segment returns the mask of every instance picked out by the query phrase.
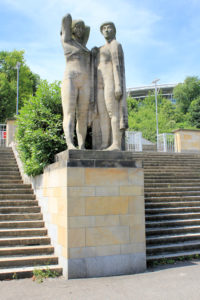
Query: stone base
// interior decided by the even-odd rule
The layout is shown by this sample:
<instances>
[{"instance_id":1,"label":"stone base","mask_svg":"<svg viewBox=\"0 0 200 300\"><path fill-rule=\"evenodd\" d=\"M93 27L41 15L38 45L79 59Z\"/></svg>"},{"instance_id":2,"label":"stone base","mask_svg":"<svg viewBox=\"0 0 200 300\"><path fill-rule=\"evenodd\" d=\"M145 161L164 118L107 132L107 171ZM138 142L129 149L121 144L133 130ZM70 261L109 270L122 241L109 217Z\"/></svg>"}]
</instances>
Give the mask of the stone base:
<instances>
[{"instance_id":1,"label":"stone base","mask_svg":"<svg viewBox=\"0 0 200 300\"><path fill-rule=\"evenodd\" d=\"M112 276L127 275L144 272L146 269L146 253L137 253L135 254L114 255L106 256L96 257L76 259L69 259L68 264L68 279L79 278L84 278L99 277Z\"/></svg>"}]
</instances>

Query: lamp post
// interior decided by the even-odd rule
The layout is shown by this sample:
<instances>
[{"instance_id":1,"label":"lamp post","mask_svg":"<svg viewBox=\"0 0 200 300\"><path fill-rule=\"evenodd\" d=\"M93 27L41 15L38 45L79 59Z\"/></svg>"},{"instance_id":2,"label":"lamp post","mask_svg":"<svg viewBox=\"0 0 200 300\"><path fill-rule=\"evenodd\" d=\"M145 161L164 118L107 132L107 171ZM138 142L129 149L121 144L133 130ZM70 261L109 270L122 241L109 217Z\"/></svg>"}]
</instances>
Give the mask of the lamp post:
<instances>
[{"instance_id":1,"label":"lamp post","mask_svg":"<svg viewBox=\"0 0 200 300\"><path fill-rule=\"evenodd\" d=\"M157 82L161 79L157 79L155 80L151 83L155 84L155 96L156 110L156 128L157 142L157 149L158 147L158 136L159 132L158 127L158 119L157 104Z\"/></svg>"},{"instance_id":2,"label":"lamp post","mask_svg":"<svg viewBox=\"0 0 200 300\"><path fill-rule=\"evenodd\" d=\"M17 72L17 96L16 111L17 116L18 115L18 111L19 99L19 72L21 64L20 62L17 62L16 66Z\"/></svg>"}]
</instances>

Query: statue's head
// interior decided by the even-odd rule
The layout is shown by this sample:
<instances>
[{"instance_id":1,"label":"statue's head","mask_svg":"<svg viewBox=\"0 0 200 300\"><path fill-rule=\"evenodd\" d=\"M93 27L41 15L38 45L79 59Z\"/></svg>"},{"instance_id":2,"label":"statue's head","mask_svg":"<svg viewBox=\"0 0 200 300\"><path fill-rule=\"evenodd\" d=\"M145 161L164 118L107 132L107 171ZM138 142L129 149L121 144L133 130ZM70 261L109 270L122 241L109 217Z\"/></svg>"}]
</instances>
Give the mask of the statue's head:
<instances>
[{"instance_id":1,"label":"statue's head","mask_svg":"<svg viewBox=\"0 0 200 300\"><path fill-rule=\"evenodd\" d=\"M115 38L116 34L116 28L113 22L107 21L109 22L105 22L100 26L100 30L106 40L109 40Z\"/></svg>"},{"instance_id":2,"label":"statue's head","mask_svg":"<svg viewBox=\"0 0 200 300\"><path fill-rule=\"evenodd\" d=\"M73 20L72 23L72 35L74 39L79 40L83 39L85 32L85 23L81 20Z\"/></svg>"}]
</instances>

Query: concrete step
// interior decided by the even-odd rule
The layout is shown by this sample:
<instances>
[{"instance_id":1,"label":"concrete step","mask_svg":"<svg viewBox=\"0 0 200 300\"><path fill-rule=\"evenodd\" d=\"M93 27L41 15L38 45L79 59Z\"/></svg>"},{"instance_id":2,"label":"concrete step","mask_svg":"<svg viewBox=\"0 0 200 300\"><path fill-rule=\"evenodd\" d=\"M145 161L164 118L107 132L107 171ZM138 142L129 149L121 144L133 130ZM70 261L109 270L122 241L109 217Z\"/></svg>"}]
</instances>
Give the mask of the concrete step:
<instances>
[{"instance_id":1,"label":"concrete step","mask_svg":"<svg viewBox=\"0 0 200 300\"><path fill-rule=\"evenodd\" d=\"M157 255L163 253L170 252L175 253L179 251L192 250L199 249L200 251L200 240L198 241L188 241L176 243L161 245L156 245L148 246L146 251L147 255Z\"/></svg>"},{"instance_id":2,"label":"concrete step","mask_svg":"<svg viewBox=\"0 0 200 300\"><path fill-rule=\"evenodd\" d=\"M49 245L50 243L50 239L48 236L44 235L45 236L38 236L22 237L24 236L18 237L0 238L0 247L20 246L24 246L39 245Z\"/></svg>"},{"instance_id":3,"label":"concrete step","mask_svg":"<svg viewBox=\"0 0 200 300\"><path fill-rule=\"evenodd\" d=\"M47 235L47 229L45 228L34 228L12 229L8 228L10 229L0 229L0 246L1 244L1 238L10 237L23 237L42 236Z\"/></svg>"},{"instance_id":4,"label":"concrete step","mask_svg":"<svg viewBox=\"0 0 200 300\"><path fill-rule=\"evenodd\" d=\"M17 246L0 248L0 257L21 256L33 255L52 254L54 253L54 248L50 245L36 245L32 246Z\"/></svg>"},{"instance_id":5,"label":"concrete step","mask_svg":"<svg viewBox=\"0 0 200 300\"><path fill-rule=\"evenodd\" d=\"M199 212L200 214L200 206L198 207L178 207L162 208L153 208L145 209L146 215L155 215L165 213L172 213L177 214L186 213L186 214L190 213Z\"/></svg>"},{"instance_id":6,"label":"concrete step","mask_svg":"<svg viewBox=\"0 0 200 300\"><path fill-rule=\"evenodd\" d=\"M0 214L0 221L6 221L10 220L8 221L21 220L42 220L42 214L40 213L15 213L11 214Z\"/></svg>"},{"instance_id":7,"label":"concrete step","mask_svg":"<svg viewBox=\"0 0 200 300\"><path fill-rule=\"evenodd\" d=\"M149 237L155 236L160 237L165 235L180 234L189 235L195 233L200 233L200 225L197 224L199 223L192 225L188 224L188 225L184 223L186 225L181 226L177 224L177 226L172 226L175 224L168 224L165 228L164 226L160 227L158 223L158 226L151 227L151 225L153 224L149 223L146 228L146 236Z\"/></svg>"},{"instance_id":8,"label":"concrete step","mask_svg":"<svg viewBox=\"0 0 200 300\"><path fill-rule=\"evenodd\" d=\"M144 183L144 186L145 190L149 189L153 189L172 188L194 188L192 187L196 188L196 187L200 188L200 181L188 182L182 181L184 182L175 183L177 182L164 183L166 182L160 183L159 182L153 183Z\"/></svg>"},{"instance_id":9,"label":"concrete step","mask_svg":"<svg viewBox=\"0 0 200 300\"><path fill-rule=\"evenodd\" d=\"M0 268L0 280L6 280L15 278L15 277L19 279L24 278L29 278L33 276L33 273L34 269L46 270L46 269L57 273L60 277L62 274L62 268L58 265L41 265L38 267L34 266L24 267L20 267L4 269L2 271Z\"/></svg>"},{"instance_id":10,"label":"concrete step","mask_svg":"<svg viewBox=\"0 0 200 300\"><path fill-rule=\"evenodd\" d=\"M147 262L159 261L165 259L163 260L170 259L175 259L175 260L181 257L186 257L191 256L200 255L200 250L198 249L192 251L191 250L185 251L187 250L174 253L166 253L158 255L148 255L147 258Z\"/></svg>"},{"instance_id":11,"label":"concrete step","mask_svg":"<svg viewBox=\"0 0 200 300\"><path fill-rule=\"evenodd\" d=\"M160 209L181 208L191 208L195 207L200 208L200 201L190 201L180 202L182 201L176 202L162 202L148 203L146 200L145 207L145 211L147 211L151 209L153 210L156 209Z\"/></svg>"},{"instance_id":12,"label":"concrete step","mask_svg":"<svg viewBox=\"0 0 200 300\"><path fill-rule=\"evenodd\" d=\"M5 195L11 194L15 194L13 195L20 194L33 194L33 189L29 188L23 188L11 189L13 188L8 189L4 189L0 188L0 195L2 195L7 194Z\"/></svg>"},{"instance_id":13,"label":"concrete step","mask_svg":"<svg viewBox=\"0 0 200 300\"><path fill-rule=\"evenodd\" d=\"M6 185L11 184L23 184L23 182L20 176L20 179L14 180L16 179L0 179L0 186L1 184L5 185L6 183Z\"/></svg>"},{"instance_id":14,"label":"concrete step","mask_svg":"<svg viewBox=\"0 0 200 300\"><path fill-rule=\"evenodd\" d=\"M166 197L168 196L164 197L151 197L145 198L145 203L149 203L164 202L175 202L182 201L180 202L189 201L198 201L200 200L200 196L180 196L174 197L170 196Z\"/></svg>"},{"instance_id":15,"label":"concrete step","mask_svg":"<svg viewBox=\"0 0 200 300\"><path fill-rule=\"evenodd\" d=\"M23 206L25 207L32 206L38 206L38 201L36 200L0 200L0 208L3 207L16 207L21 206L19 207Z\"/></svg>"},{"instance_id":16,"label":"concrete step","mask_svg":"<svg viewBox=\"0 0 200 300\"><path fill-rule=\"evenodd\" d=\"M176 227L185 226L200 225L200 219L198 218L196 219L178 219L172 220L151 220L146 221L146 227L147 229L151 228L168 227Z\"/></svg>"},{"instance_id":17,"label":"concrete step","mask_svg":"<svg viewBox=\"0 0 200 300\"><path fill-rule=\"evenodd\" d=\"M6 268L10 268L20 266L20 267L27 266L47 265L59 264L58 263L58 259L56 256L52 255L29 255L31 256L15 257L10 257L8 258L0 257L0 269Z\"/></svg>"},{"instance_id":18,"label":"concrete step","mask_svg":"<svg viewBox=\"0 0 200 300\"><path fill-rule=\"evenodd\" d=\"M7 180L11 180L15 182L21 182L22 184L21 176L20 174L16 175L1 175L0 173L0 184L1 182L3 183L7 181Z\"/></svg>"},{"instance_id":19,"label":"concrete step","mask_svg":"<svg viewBox=\"0 0 200 300\"><path fill-rule=\"evenodd\" d=\"M146 242L147 246L152 245L162 245L168 243L175 243L187 241L192 241L197 240L199 243L200 239L200 233L191 233L187 234L177 234L165 235L153 237L152 236L146 238Z\"/></svg>"},{"instance_id":20,"label":"concrete step","mask_svg":"<svg viewBox=\"0 0 200 300\"><path fill-rule=\"evenodd\" d=\"M4 189L8 190L13 189L18 189L16 190L21 189L32 189L32 188L31 184L20 184L22 183L17 184L7 183L9 184L4 183L0 183L0 189Z\"/></svg>"},{"instance_id":21,"label":"concrete step","mask_svg":"<svg viewBox=\"0 0 200 300\"><path fill-rule=\"evenodd\" d=\"M187 219L188 220L199 219L199 225L200 223L200 212L186 212L184 213L178 212L176 213L168 213L150 214L151 215L146 214L146 221L157 221L161 220L162 221L166 220L168 221L173 220L175 221Z\"/></svg>"},{"instance_id":22,"label":"concrete step","mask_svg":"<svg viewBox=\"0 0 200 300\"><path fill-rule=\"evenodd\" d=\"M200 179L198 178L193 178L192 180L189 178L173 178L175 179L170 178L166 179L167 178L163 178L157 177L159 178L145 178L145 185L148 184L169 184L167 185L172 184L176 185L179 184L187 184L191 183L195 184L198 183L198 184L200 183Z\"/></svg>"},{"instance_id":23,"label":"concrete step","mask_svg":"<svg viewBox=\"0 0 200 300\"><path fill-rule=\"evenodd\" d=\"M12 200L24 200L22 199L27 200L34 200L36 198L34 194L0 194L0 200L7 200L5 199Z\"/></svg>"},{"instance_id":24,"label":"concrete step","mask_svg":"<svg viewBox=\"0 0 200 300\"><path fill-rule=\"evenodd\" d=\"M17 165L13 165L9 166L8 165L2 166L0 164L0 174L1 172L10 171L8 172L12 171L19 172L19 167L18 169Z\"/></svg>"},{"instance_id":25,"label":"concrete step","mask_svg":"<svg viewBox=\"0 0 200 300\"><path fill-rule=\"evenodd\" d=\"M42 220L37 221L39 220L35 220L33 221L4 221L6 222L1 221L0 224L0 229L17 228L41 228L45 226L44 221Z\"/></svg>"},{"instance_id":26,"label":"concrete step","mask_svg":"<svg viewBox=\"0 0 200 300\"><path fill-rule=\"evenodd\" d=\"M0 176L9 175L14 175L12 176L16 175L14 176L19 176L20 172L19 174L19 171L11 170L12 171L6 170L4 171L0 171Z\"/></svg>"},{"instance_id":27,"label":"concrete step","mask_svg":"<svg viewBox=\"0 0 200 300\"><path fill-rule=\"evenodd\" d=\"M192 190L186 191L186 190L184 191L169 191L163 192L165 191L157 192L159 191L151 192L145 192L145 198L148 199L148 198L157 197L178 196L182 197L187 196L200 196L200 190L194 191L190 191Z\"/></svg>"},{"instance_id":28,"label":"concrete step","mask_svg":"<svg viewBox=\"0 0 200 300\"><path fill-rule=\"evenodd\" d=\"M41 210L39 206L32 206L22 207L24 206L16 207L11 207L7 206L9 207L0 207L0 215L3 214L11 214L15 213L13 214L20 213L20 214L27 213L40 213Z\"/></svg>"},{"instance_id":29,"label":"concrete step","mask_svg":"<svg viewBox=\"0 0 200 300\"><path fill-rule=\"evenodd\" d=\"M192 178L196 178L196 179L200 178L200 172L195 172L195 171L188 173L190 172L182 172L184 171L177 172L179 171L173 172L168 171L164 172L158 172L160 171L154 172L149 172L145 171L144 174L144 178L157 178L158 176L164 178L176 178L178 175L181 179L182 178L188 179L187 178L191 180Z\"/></svg>"},{"instance_id":30,"label":"concrete step","mask_svg":"<svg viewBox=\"0 0 200 300\"><path fill-rule=\"evenodd\" d=\"M152 193L162 193L162 192L166 193L171 192L192 192L196 191L200 192L200 185L198 186L185 186L179 187L169 186L169 185L165 187L146 187L144 188L145 194L149 194L152 195Z\"/></svg>"}]
</instances>

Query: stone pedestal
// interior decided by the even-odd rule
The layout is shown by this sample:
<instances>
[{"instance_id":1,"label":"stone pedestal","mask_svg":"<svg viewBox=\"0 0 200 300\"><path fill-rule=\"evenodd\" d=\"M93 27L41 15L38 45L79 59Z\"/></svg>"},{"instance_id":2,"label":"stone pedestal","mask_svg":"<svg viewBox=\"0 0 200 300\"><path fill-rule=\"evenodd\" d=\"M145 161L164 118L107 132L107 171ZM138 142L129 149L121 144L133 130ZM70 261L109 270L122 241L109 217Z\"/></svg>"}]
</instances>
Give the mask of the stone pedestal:
<instances>
[{"instance_id":1,"label":"stone pedestal","mask_svg":"<svg viewBox=\"0 0 200 300\"><path fill-rule=\"evenodd\" d=\"M56 254L59 256L61 265L64 267L64 275L68 278L79 278L131 274L144 271L146 267L145 228L144 203L144 185L142 161L132 159L132 153L128 152L90 151L69 150L56 155L56 162L45 169L43 175L36 177L33 185L40 203L51 238L56 249Z\"/></svg>"},{"instance_id":2,"label":"stone pedestal","mask_svg":"<svg viewBox=\"0 0 200 300\"><path fill-rule=\"evenodd\" d=\"M184 153L199 153L200 151L200 130L181 129L174 131L175 139L175 152Z\"/></svg>"},{"instance_id":3,"label":"stone pedestal","mask_svg":"<svg viewBox=\"0 0 200 300\"><path fill-rule=\"evenodd\" d=\"M15 136L16 126L17 128L16 123L16 119L14 118L10 118L12 119L7 119L6 122L6 130L7 134L6 139L6 147L9 147L11 143L15 141Z\"/></svg>"}]
</instances>

